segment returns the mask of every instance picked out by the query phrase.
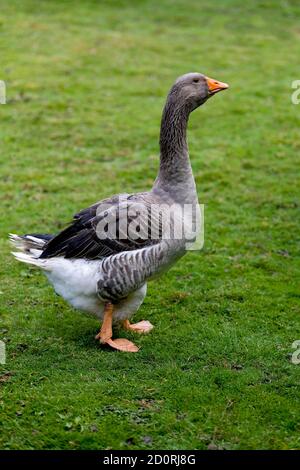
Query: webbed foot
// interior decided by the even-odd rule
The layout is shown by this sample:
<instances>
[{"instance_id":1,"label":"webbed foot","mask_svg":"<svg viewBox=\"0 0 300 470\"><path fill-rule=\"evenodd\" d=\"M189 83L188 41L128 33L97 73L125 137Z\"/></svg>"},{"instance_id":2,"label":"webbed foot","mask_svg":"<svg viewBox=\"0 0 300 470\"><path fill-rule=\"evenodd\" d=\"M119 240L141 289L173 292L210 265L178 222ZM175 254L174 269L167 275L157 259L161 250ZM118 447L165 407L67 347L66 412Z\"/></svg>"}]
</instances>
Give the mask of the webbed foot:
<instances>
[{"instance_id":1,"label":"webbed foot","mask_svg":"<svg viewBox=\"0 0 300 470\"><path fill-rule=\"evenodd\" d=\"M113 308L113 304L107 303L105 307L103 320L101 328L99 332L94 339L99 339L101 344L107 344L114 349L126 352L138 352L139 348L132 342L124 338L112 339L112 324Z\"/></svg>"},{"instance_id":2,"label":"webbed foot","mask_svg":"<svg viewBox=\"0 0 300 470\"><path fill-rule=\"evenodd\" d=\"M142 334L146 334L150 332L154 327L149 321L146 321L144 320L134 324L132 324L128 321L130 320L125 320L123 323L123 327L128 330Z\"/></svg>"}]
</instances>

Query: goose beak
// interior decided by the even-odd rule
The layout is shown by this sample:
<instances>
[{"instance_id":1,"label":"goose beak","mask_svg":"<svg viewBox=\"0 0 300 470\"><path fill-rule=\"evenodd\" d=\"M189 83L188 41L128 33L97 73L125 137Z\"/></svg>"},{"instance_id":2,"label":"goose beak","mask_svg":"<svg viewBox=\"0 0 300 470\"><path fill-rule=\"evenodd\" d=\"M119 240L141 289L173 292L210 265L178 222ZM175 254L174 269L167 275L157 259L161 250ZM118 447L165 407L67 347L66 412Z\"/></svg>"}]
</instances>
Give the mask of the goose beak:
<instances>
[{"instance_id":1,"label":"goose beak","mask_svg":"<svg viewBox=\"0 0 300 470\"><path fill-rule=\"evenodd\" d=\"M218 92L226 89L229 88L229 85L223 82L218 81L214 79L207 77L206 76L206 81L208 86L209 94L210 95L212 95L218 93Z\"/></svg>"}]
</instances>

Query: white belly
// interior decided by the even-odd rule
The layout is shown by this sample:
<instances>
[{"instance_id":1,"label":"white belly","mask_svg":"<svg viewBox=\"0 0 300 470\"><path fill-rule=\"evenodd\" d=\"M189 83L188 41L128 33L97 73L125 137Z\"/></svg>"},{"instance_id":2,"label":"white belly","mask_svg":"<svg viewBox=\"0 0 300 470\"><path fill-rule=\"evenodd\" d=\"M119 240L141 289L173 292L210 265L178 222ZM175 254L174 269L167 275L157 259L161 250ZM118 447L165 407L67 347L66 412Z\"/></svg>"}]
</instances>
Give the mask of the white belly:
<instances>
[{"instance_id":1,"label":"white belly","mask_svg":"<svg viewBox=\"0 0 300 470\"><path fill-rule=\"evenodd\" d=\"M97 294L97 284L99 277L99 261L73 260L62 258L50 258L47 264L51 267L51 271L44 271L48 279L53 286L57 294L61 296L71 305L75 308L93 314L102 321L105 304L99 298ZM147 287L145 283L142 287L132 293L125 299L120 302L114 307L113 320L116 322L129 318L136 312L142 303L146 295Z\"/></svg>"}]
</instances>

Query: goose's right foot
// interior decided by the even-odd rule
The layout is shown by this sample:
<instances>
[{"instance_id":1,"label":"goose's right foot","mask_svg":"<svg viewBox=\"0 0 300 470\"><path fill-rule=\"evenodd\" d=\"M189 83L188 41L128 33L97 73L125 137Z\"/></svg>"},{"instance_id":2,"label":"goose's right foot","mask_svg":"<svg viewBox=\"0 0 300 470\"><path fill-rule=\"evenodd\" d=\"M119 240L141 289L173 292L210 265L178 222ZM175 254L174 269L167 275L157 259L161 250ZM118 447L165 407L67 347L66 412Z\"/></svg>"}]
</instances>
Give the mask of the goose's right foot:
<instances>
[{"instance_id":1,"label":"goose's right foot","mask_svg":"<svg viewBox=\"0 0 300 470\"><path fill-rule=\"evenodd\" d=\"M118 350L126 352L138 352L139 348L132 342L124 338L112 339L112 324L113 308L113 304L107 303L105 306L104 315L102 325L100 331L96 336L95 339L99 339L101 344L107 344L111 347Z\"/></svg>"}]
</instances>

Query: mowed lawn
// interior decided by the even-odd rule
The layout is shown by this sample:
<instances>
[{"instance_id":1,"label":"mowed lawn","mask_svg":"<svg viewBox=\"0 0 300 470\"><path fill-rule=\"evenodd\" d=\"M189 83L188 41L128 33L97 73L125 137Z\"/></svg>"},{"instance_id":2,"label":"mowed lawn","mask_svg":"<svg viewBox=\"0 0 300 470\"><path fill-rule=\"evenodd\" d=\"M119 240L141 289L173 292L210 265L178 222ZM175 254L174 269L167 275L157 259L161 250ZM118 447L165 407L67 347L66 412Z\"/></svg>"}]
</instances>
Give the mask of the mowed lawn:
<instances>
[{"instance_id":1,"label":"mowed lawn","mask_svg":"<svg viewBox=\"0 0 300 470\"><path fill-rule=\"evenodd\" d=\"M292 343L300 338L299 273L299 194L300 106L291 104L292 81L299 79L300 3L296 0L274 1L212 0L60 1L0 0L1 79L7 83L7 104L0 106L0 192L1 206L0 229L1 258L0 311L0 339L6 343L7 363L0 366L0 449L300 449L299 388L300 365L291 364ZM158 136L161 112L169 88L178 75L196 70L230 84L230 90L213 98L190 117L189 145L200 201L205 204L205 243L203 251L191 252L160 280L149 284L148 295L135 320L148 319L156 326L150 335L134 339L141 349L138 354L124 354L100 348L94 339L99 326L97 320L72 309L56 295L41 272L16 262L11 256L7 233L56 232L63 228L76 211L114 193L150 189L158 168Z\"/></svg>"}]
</instances>

